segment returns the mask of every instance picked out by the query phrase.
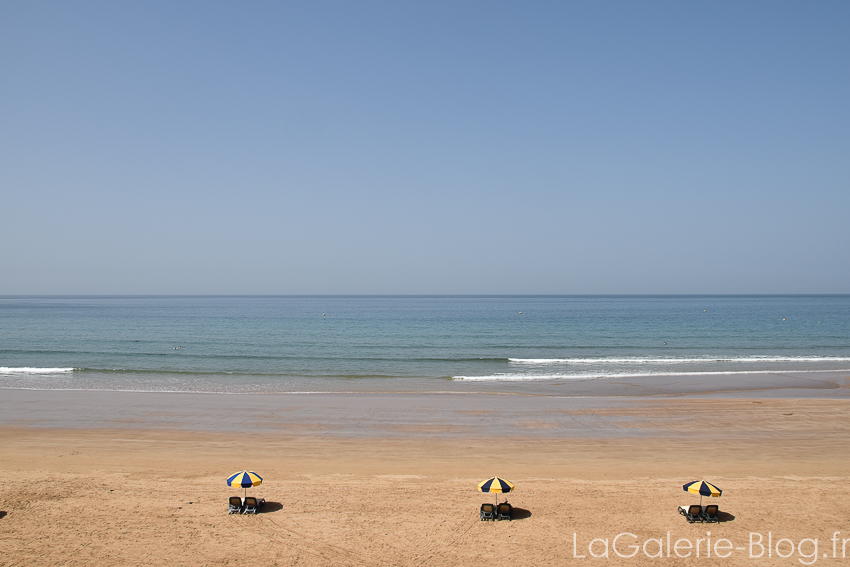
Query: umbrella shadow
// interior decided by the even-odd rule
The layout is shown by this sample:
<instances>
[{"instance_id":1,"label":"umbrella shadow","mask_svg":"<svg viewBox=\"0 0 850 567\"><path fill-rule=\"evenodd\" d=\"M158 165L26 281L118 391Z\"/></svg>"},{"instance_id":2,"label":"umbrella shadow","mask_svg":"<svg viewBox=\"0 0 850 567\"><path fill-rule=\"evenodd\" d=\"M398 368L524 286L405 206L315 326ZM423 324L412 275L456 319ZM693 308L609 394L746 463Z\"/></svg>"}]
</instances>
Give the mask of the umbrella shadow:
<instances>
[{"instance_id":1,"label":"umbrella shadow","mask_svg":"<svg viewBox=\"0 0 850 567\"><path fill-rule=\"evenodd\" d=\"M718 511L717 518L718 518L718 522L729 522L734 520L735 516L726 512Z\"/></svg>"},{"instance_id":2,"label":"umbrella shadow","mask_svg":"<svg viewBox=\"0 0 850 567\"><path fill-rule=\"evenodd\" d=\"M531 511L522 508L512 507L511 520L521 520L526 519L532 516Z\"/></svg>"},{"instance_id":3,"label":"umbrella shadow","mask_svg":"<svg viewBox=\"0 0 850 567\"><path fill-rule=\"evenodd\" d=\"M7 512L5 511L0 511L0 518L2 518L6 516L7 514Z\"/></svg>"},{"instance_id":4,"label":"umbrella shadow","mask_svg":"<svg viewBox=\"0 0 850 567\"><path fill-rule=\"evenodd\" d=\"M272 513L279 511L283 509L283 504L279 502L274 502L266 501L263 505L259 510L259 514Z\"/></svg>"}]
</instances>

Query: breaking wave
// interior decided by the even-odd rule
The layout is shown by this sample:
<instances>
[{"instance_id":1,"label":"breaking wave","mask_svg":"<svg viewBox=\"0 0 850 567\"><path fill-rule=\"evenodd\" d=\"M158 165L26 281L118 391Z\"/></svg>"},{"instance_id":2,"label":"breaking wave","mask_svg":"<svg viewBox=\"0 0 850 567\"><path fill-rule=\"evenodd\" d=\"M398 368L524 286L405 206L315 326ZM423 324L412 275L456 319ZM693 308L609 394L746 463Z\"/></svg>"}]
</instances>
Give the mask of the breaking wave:
<instances>
[{"instance_id":1,"label":"breaking wave","mask_svg":"<svg viewBox=\"0 0 850 567\"><path fill-rule=\"evenodd\" d=\"M818 356L760 356L718 357L707 356L703 357L587 357L565 358L536 358L532 359L516 358L509 358L508 361L512 364L541 366L546 365L566 365L633 364L639 365L654 364L676 364L699 363L752 363L793 362L850 362L850 357Z\"/></svg>"},{"instance_id":2,"label":"breaking wave","mask_svg":"<svg viewBox=\"0 0 850 567\"><path fill-rule=\"evenodd\" d=\"M451 380L466 381L534 381L557 380L587 380L617 378L626 378L664 376L713 376L767 374L778 374L777 370L746 370L742 371L687 371L661 372L591 373L567 374L502 374L475 376L453 376ZM805 373L830 372L850 372L850 368L833 370L806 370Z\"/></svg>"},{"instance_id":3,"label":"breaking wave","mask_svg":"<svg viewBox=\"0 0 850 567\"><path fill-rule=\"evenodd\" d=\"M74 368L50 368L28 367L0 367L0 374L6 375L15 374L48 374L69 373L74 371Z\"/></svg>"}]
</instances>

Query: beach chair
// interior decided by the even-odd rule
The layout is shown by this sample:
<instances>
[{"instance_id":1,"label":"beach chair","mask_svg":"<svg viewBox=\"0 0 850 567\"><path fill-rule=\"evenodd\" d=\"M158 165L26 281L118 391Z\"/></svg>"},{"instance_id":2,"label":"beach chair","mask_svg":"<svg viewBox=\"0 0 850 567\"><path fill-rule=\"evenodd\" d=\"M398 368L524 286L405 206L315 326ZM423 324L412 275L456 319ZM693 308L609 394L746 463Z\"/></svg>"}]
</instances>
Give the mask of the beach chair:
<instances>
[{"instance_id":1,"label":"beach chair","mask_svg":"<svg viewBox=\"0 0 850 567\"><path fill-rule=\"evenodd\" d=\"M702 522L702 505L691 505L689 506L679 506L679 513L685 516L689 523L693 523L698 521Z\"/></svg>"},{"instance_id":2,"label":"beach chair","mask_svg":"<svg viewBox=\"0 0 850 567\"><path fill-rule=\"evenodd\" d=\"M500 521L505 519L510 520L512 519L512 507L509 503L505 502L497 505L497 517Z\"/></svg>"},{"instance_id":3,"label":"beach chair","mask_svg":"<svg viewBox=\"0 0 850 567\"><path fill-rule=\"evenodd\" d=\"M704 522L719 522L718 514L719 512L719 505L707 505L702 513L701 517Z\"/></svg>"},{"instance_id":4,"label":"beach chair","mask_svg":"<svg viewBox=\"0 0 850 567\"><path fill-rule=\"evenodd\" d=\"M263 499L258 499L254 497L246 497L244 507L243 514L257 514L262 506L266 501Z\"/></svg>"},{"instance_id":5,"label":"beach chair","mask_svg":"<svg viewBox=\"0 0 850 567\"><path fill-rule=\"evenodd\" d=\"M496 514L495 505L488 503L482 503L480 511L480 521L491 520L496 520Z\"/></svg>"},{"instance_id":6,"label":"beach chair","mask_svg":"<svg viewBox=\"0 0 850 567\"><path fill-rule=\"evenodd\" d=\"M241 513L243 509L242 498L237 496L231 496L229 499L229 507L228 514Z\"/></svg>"}]
</instances>

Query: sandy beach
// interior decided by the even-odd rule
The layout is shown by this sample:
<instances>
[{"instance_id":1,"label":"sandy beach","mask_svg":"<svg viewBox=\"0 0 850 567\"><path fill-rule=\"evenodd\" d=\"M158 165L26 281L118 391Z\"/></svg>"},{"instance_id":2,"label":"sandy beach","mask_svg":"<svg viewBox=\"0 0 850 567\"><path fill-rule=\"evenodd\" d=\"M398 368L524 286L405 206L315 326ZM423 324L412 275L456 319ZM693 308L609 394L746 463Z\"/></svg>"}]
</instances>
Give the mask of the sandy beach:
<instances>
[{"instance_id":1,"label":"sandy beach","mask_svg":"<svg viewBox=\"0 0 850 567\"><path fill-rule=\"evenodd\" d=\"M850 0L818 2L386 2L85 2L0 1L0 567L850 567L850 10ZM512 505L510 517L482 517L495 502ZM262 481L226 484L249 470ZM491 479L508 494L479 491Z\"/></svg>"},{"instance_id":2,"label":"sandy beach","mask_svg":"<svg viewBox=\"0 0 850 567\"><path fill-rule=\"evenodd\" d=\"M383 394L287 396L243 396L4 390L0 394L0 565L531 565L600 564L847 565L841 550L850 535L850 457L850 401L842 387L820 397L741 397L652 397L621 399L566 399L546 396ZM703 478L722 487L720 524L688 524L676 508L700 499L681 490L682 483ZM227 497L241 492L225 486L225 476L244 468L260 472L266 482L248 492L268 501L258 516L227 516ZM515 508L514 521L480 522L479 505L495 498L476 492L476 483L494 474L510 479L518 487L508 498Z\"/></svg>"}]
</instances>

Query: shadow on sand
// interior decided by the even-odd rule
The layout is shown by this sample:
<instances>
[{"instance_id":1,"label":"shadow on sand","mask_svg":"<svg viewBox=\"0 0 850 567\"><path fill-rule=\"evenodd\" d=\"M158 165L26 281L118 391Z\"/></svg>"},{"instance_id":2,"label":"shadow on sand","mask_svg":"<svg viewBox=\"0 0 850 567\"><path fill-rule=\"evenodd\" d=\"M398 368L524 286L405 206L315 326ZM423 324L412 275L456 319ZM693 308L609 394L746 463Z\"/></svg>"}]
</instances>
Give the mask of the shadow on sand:
<instances>
[{"instance_id":1,"label":"shadow on sand","mask_svg":"<svg viewBox=\"0 0 850 567\"><path fill-rule=\"evenodd\" d=\"M719 511L717 515L718 517L718 522L729 522L734 520L735 516L726 512Z\"/></svg>"},{"instance_id":2,"label":"shadow on sand","mask_svg":"<svg viewBox=\"0 0 850 567\"><path fill-rule=\"evenodd\" d=\"M521 508L514 507L512 510L511 519L514 520L521 520L529 518L533 514L529 510Z\"/></svg>"},{"instance_id":3,"label":"shadow on sand","mask_svg":"<svg viewBox=\"0 0 850 567\"><path fill-rule=\"evenodd\" d=\"M2 518L6 516L7 514L7 512L5 511L0 511L0 518Z\"/></svg>"},{"instance_id":4,"label":"shadow on sand","mask_svg":"<svg viewBox=\"0 0 850 567\"><path fill-rule=\"evenodd\" d=\"M266 501L263 506L259 510L259 514L271 513L279 511L283 509L283 504L278 502L274 502Z\"/></svg>"}]
</instances>

